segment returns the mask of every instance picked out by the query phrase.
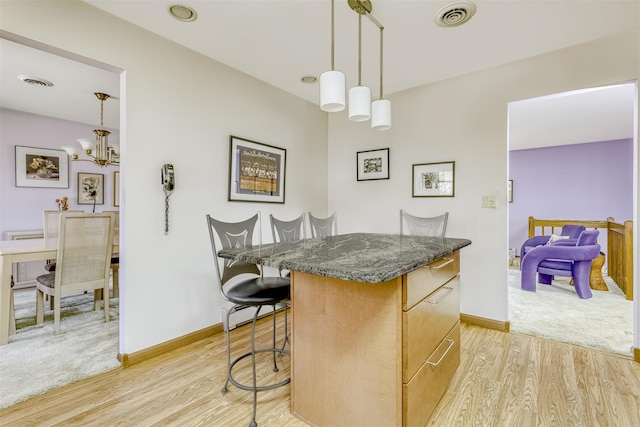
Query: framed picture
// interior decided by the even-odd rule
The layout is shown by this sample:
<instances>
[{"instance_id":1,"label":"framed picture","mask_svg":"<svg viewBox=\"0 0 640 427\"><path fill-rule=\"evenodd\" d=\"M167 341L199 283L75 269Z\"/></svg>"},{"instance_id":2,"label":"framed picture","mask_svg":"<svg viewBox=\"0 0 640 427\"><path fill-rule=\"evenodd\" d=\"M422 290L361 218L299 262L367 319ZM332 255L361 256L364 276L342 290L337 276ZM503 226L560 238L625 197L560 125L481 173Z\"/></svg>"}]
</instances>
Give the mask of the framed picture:
<instances>
[{"instance_id":1,"label":"framed picture","mask_svg":"<svg viewBox=\"0 0 640 427\"><path fill-rule=\"evenodd\" d=\"M357 181L372 180L389 179L389 148L380 149L357 152Z\"/></svg>"},{"instance_id":2,"label":"framed picture","mask_svg":"<svg viewBox=\"0 0 640 427\"><path fill-rule=\"evenodd\" d=\"M104 204L104 174L85 173L79 172L78 175L78 205L100 205Z\"/></svg>"},{"instance_id":3,"label":"framed picture","mask_svg":"<svg viewBox=\"0 0 640 427\"><path fill-rule=\"evenodd\" d=\"M228 201L235 201L279 203L285 203L285 178L286 150L281 148L233 136L230 136L230 155Z\"/></svg>"},{"instance_id":4,"label":"framed picture","mask_svg":"<svg viewBox=\"0 0 640 427\"><path fill-rule=\"evenodd\" d=\"M120 178L119 176L120 172L118 171L114 171L114 175L113 198L113 206L115 207L119 207L119 198L120 188L119 190L120 184Z\"/></svg>"},{"instance_id":5,"label":"framed picture","mask_svg":"<svg viewBox=\"0 0 640 427\"><path fill-rule=\"evenodd\" d=\"M513 180L508 180L507 194L508 196L508 202L511 203L513 202Z\"/></svg>"},{"instance_id":6,"label":"framed picture","mask_svg":"<svg viewBox=\"0 0 640 427\"><path fill-rule=\"evenodd\" d=\"M69 188L69 165L68 154L63 150L46 149L22 146L15 146L15 153L16 187L68 188Z\"/></svg>"},{"instance_id":7,"label":"framed picture","mask_svg":"<svg viewBox=\"0 0 640 427\"><path fill-rule=\"evenodd\" d=\"M413 165L413 170L412 197L454 197L455 162L450 162L430 163Z\"/></svg>"}]
</instances>

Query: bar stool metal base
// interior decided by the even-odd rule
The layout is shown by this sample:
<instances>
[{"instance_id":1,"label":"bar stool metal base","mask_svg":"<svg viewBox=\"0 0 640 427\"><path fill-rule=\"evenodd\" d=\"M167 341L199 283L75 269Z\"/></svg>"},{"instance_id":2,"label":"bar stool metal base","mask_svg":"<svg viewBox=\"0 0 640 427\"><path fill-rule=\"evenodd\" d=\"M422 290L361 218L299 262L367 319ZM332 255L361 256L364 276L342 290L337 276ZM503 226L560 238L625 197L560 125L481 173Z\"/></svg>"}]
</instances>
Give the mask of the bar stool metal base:
<instances>
[{"instance_id":1,"label":"bar stool metal base","mask_svg":"<svg viewBox=\"0 0 640 427\"><path fill-rule=\"evenodd\" d=\"M251 351L243 354L232 361L230 357L230 332L228 326L226 330L228 365L227 379L221 391L224 396L228 391L228 384L230 383L242 390L253 391L254 396L253 403L253 416L249 427L257 427L256 417L257 407L257 392L275 389L281 387L290 383L290 377L277 383L259 386L257 384L255 355L258 353L272 353L274 366L273 371L278 373L279 369L276 360L276 354L281 356L284 354L291 355L291 351L283 349L288 341L287 332L287 328L285 325L285 341L282 348L276 348L276 313L275 306L273 306L273 348L255 349L255 327L258 316L262 306L257 306L252 322L251 339ZM250 385L241 383L233 377L233 368L239 362L249 356L252 356L251 367L252 365L253 383ZM227 321L226 325L229 325L229 318L231 314L241 308L239 306L235 306L227 312ZM285 306L285 317L287 308Z\"/></svg>"}]
</instances>

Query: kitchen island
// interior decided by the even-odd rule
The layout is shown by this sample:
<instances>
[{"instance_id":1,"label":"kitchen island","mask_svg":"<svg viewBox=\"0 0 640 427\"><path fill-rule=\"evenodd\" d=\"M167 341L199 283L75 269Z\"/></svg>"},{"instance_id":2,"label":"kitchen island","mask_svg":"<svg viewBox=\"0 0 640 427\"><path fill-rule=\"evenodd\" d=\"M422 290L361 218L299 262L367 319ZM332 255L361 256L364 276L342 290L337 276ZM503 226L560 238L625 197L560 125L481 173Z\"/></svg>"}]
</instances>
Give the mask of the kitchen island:
<instances>
[{"instance_id":1,"label":"kitchen island","mask_svg":"<svg viewBox=\"0 0 640 427\"><path fill-rule=\"evenodd\" d=\"M264 245L250 251L224 250L219 253L223 257L252 262L291 271L292 343L291 376L291 411L308 424L321 426L424 426L446 389L459 363L460 342L459 321L460 249L472 243L469 239L439 238L361 233L356 233L289 243Z\"/></svg>"}]
</instances>

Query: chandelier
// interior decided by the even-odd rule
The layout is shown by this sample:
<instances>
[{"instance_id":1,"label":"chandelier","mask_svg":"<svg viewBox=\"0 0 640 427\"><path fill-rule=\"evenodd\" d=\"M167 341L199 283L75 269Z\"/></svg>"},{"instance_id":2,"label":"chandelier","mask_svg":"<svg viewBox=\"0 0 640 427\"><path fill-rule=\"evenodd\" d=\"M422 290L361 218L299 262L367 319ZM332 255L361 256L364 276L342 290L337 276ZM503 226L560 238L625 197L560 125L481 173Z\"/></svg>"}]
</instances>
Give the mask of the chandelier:
<instances>
[{"instance_id":1,"label":"chandelier","mask_svg":"<svg viewBox=\"0 0 640 427\"><path fill-rule=\"evenodd\" d=\"M108 137L111 132L104 129L104 101L110 98L110 95L103 93L94 93L100 102L100 129L94 129L93 131L96 135L95 139L85 138L78 138L77 140L88 157L88 159L83 159L79 158L79 150L74 146L61 146L69 155L73 161L87 161L92 162L100 166L119 166L119 151L117 146L109 146Z\"/></svg>"},{"instance_id":2,"label":"chandelier","mask_svg":"<svg viewBox=\"0 0 640 427\"><path fill-rule=\"evenodd\" d=\"M384 26L371 14L372 6L370 0L349 0L348 3L351 9L358 14L358 85L349 90L349 119L353 121L366 121L371 119L371 128L378 130L387 130L391 128L391 102L383 98L383 34ZM378 100L371 102L371 91L368 86L363 86L361 82L361 35L362 15L366 16L380 31L380 91ZM345 107L345 77L343 73L335 70L334 63L334 0L331 0L331 70L323 73L320 77L320 106L323 111L330 112L342 111Z\"/></svg>"}]
</instances>

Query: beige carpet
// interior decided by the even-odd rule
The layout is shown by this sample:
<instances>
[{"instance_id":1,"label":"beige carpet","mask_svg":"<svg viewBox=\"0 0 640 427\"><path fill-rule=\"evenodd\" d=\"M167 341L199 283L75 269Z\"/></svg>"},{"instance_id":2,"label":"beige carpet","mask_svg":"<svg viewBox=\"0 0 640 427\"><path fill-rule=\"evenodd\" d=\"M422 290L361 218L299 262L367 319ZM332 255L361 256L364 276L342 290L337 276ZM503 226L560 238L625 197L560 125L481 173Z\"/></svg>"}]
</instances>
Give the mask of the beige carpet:
<instances>
[{"instance_id":1,"label":"beige carpet","mask_svg":"<svg viewBox=\"0 0 640 427\"><path fill-rule=\"evenodd\" d=\"M120 366L117 356L119 343L119 331L118 298L110 299L110 321L105 324L103 311L93 311L93 292L62 298L61 335L55 336L53 332L53 311L45 310L45 322L40 325L35 325L35 288L15 290L15 302L17 326L17 333L9 337L9 345L0 346L0 408L6 407L47 391Z\"/></svg>"},{"instance_id":2,"label":"beige carpet","mask_svg":"<svg viewBox=\"0 0 640 427\"><path fill-rule=\"evenodd\" d=\"M538 284L536 292L523 291L520 287L520 270L512 267L509 271L509 314L510 328L512 332L526 334L632 357L633 331L633 302L627 300L621 290L610 277L604 277L610 291L593 291L593 298L580 300L569 282L570 278L560 277L550 285Z\"/></svg>"}]
</instances>

